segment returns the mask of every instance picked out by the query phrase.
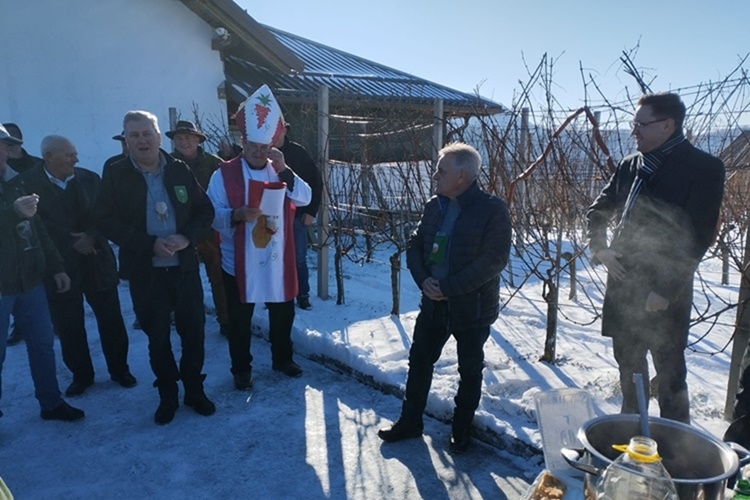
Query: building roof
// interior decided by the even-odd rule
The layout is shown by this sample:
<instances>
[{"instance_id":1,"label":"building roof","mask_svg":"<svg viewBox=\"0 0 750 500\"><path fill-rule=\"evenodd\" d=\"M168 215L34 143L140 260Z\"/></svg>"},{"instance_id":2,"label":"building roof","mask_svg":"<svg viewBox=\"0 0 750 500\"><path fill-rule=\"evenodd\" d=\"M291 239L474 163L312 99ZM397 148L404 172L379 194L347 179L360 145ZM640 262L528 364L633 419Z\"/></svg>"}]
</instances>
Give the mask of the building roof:
<instances>
[{"instance_id":1,"label":"building roof","mask_svg":"<svg viewBox=\"0 0 750 500\"><path fill-rule=\"evenodd\" d=\"M268 84L279 99L288 102L315 100L320 84L329 86L329 98L332 104L340 104L349 100L364 100L399 103L403 105L432 107L435 99L443 99L446 117L470 114L495 114L505 110L502 105L479 96L458 91L383 65L265 25L260 25L303 62L304 70L300 72L283 73L236 55L226 57L227 95L237 102L241 102L264 83Z\"/></svg>"},{"instance_id":2,"label":"building roof","mask_svg":"<svg viewBox=\"0 0 750 500\"><path fill-rule=\"evenodd\" d=\"M184 5L194 12L208 24L215 29L222 28L228 32L231 41L226 47L222 47L226 52L284 73L300 72L304 69L302 61L297 57L243 9L231 0L181 0Z\"/></svg>"}]
</instances>

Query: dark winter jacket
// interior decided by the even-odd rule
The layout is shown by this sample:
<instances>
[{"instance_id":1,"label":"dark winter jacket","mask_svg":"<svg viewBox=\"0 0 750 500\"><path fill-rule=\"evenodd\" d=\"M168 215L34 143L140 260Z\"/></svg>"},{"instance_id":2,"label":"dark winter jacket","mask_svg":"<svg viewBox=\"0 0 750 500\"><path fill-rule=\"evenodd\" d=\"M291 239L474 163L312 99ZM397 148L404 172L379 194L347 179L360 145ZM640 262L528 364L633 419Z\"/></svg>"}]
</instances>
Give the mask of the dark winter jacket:
<instances>
[{"instance_id":1,"label":"dark winter jacket","mask_svg":"<svg viewBox=\"0 0 750 500\"><path fill-rule=\"evenodd\" d=\"M321 175L314 161L304 147L297 143L293 142L286 138L283 146L278 149L284 154L286 164L301 178L311 187L312 193L312 197L310 202L307 206L301 207L297 207L296 215L308 214L314 217L316 216L320 205L323 185Z\"/></svg>"},{"instance_id":2,"label":"dark winter jacket","mask_svg":"<svg viewBox=\"0 0 750 500\"><path fill-rule=\"evenodd\" d=\"M176 159L181 160L188 164L188 165L193 172L201 187L206 191L211 176L218 166L223 160L217 156L205 152L202 147L198 147L198 154L196 158L192 160L187 160L179 153L175 151L172 154Z\"/></svg>"},{"instance_id":3,"label":"dark winter jacket","mask_svg":"<svg viewBox=\"0 0 750 500\"><path fill-rule=\"evenodd\" d=\"M74 177L64 190L52 183L46 173L43 165L38 165L19 177L27 189L39 195L38 214L64 260L66 272L71 280L71 292L98 291L117 286L118 282L116 259L111 247L105 236L95 227L93 210L101 183L100 177L92 171L76 167ZM84 232L94 238L96 254L83 255L73 249L74 238L71 232Z\"/></svg>"},{"instance_id":4,"label":"dark winter jacket","mask_svg":"<svg viewBox=\"0 0 750 500\"><path fill-rule=\"evenodd\" d=\"M106 237L119 246L120 276L124 279L149 272L152 267L153 247L156 237L147 233L146 210L147 186L142 174L128 157L109 166L104 175L95 211L97 227ZM189 246L178 253L180 269L184 272L196 271L198 267L196 244L209 230L213 220L214 210L209 199L186 164L163 151L167 161L164 170L164 183L175 212L177 233L186 236L190 241Z\"/></svg>"},{"instance_id":5,"label":"dark winter jacket","mask_svg":"<svg viewBox=\"0 0 750 500\"><path fill-rule=\"evenodd\" d=\"M467 191L456 197L461 209L454 226L447 249L448 276L439 281L441 291L448 299L447 303L450 327L458 329L488 326L497 319L499 312L499 275L508 262L512 234L509 214L506 204L498 198L482 191L475 182ZM449 201L445 196L435 196L427 202L423 215L407 247L407 265L417 285L421 287L424 280L431 276L431 267L428 260L432 252L436 234L440 229ZM423 293L421 303L421 310L430 316L434 310L434 302Z\"/></svg>"},{"instance_id":6,"label":"dark winter jacket","mask_svg":"<svg viewBox=\"0 0 750 500\"><path fill-rule=\"evenodd\" d=\"M611 243L607 245L607 229L611 221L619 219L637 172L638 155L629 156L622 160L609 182L587 212L588 225L587 230L592 254L608 247L622 254L620 261L626 270L626 277L621 280L609 279L604 302L602 331L605 336L613 336L623 331L646 336L661 327L673 332L673 338L664 340L672 342L684 341L687 337L692 298L693 276L703 256L715 237L724 186L725 170L721 161L684 141L676 147L653 176L646 181L635 202L628 222L617 229ZM644 308L647 295L653 291L670 301L669 310L663 313L645 313ZM665 321L660 327L654 321Z\"/></svg>"},{"instance_id":7,"label":"dark winter jacket","mask_svg":"<svg viewBox=\"0 0 750 500\"><path fill-rule=\"evenodd\" d=\"M19 294L28 291L42 283L45 278L64 272L63 261L55 246L37 215L29 220L32 232L28 242L19 235L18 225L26 221L18 216L13 207L13 202L19 197L30 193L17 176L7 183L0 181L0 294L5 295Z\"/></svg>"},{"instance_id":8,"label":"dark winter jacket","mask_svg":"<svg viewBox=\"0 0 750 500\"><path fill-rule=\"evenodd\" d=\"M7 163L12 169L19 173L22 173L31 169L36 166L41 164L43 161L42 159L31 155L24 149L22 148L22 158L8 158Z\"/></svg>"}]
</instances>

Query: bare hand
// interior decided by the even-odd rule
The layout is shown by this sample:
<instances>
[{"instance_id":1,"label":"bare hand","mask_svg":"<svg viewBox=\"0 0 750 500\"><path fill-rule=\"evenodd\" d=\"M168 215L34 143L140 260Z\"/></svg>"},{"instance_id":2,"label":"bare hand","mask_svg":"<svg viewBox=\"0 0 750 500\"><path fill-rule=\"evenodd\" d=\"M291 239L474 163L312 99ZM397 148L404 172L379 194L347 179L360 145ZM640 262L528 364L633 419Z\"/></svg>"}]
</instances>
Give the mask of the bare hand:
<instances>
[{"instance_id":1,"label":"bare hand","mask_svg":"<svg viewBox=\"0 0 750 500\"><path fill-rule=\"evenodd\" d=\"M268 151L268 159L272 162L272 166L278 174L284 171L287 167L285 161L284 154L278 149L274 147Z\"/></svg>"},{"instance_id":2,"label":"bare hand","mask_svg":"<svg viewBox=\"0 0 750 500\"><path fill-rule=\"evenodd\" d=\"M188 247L191 241L185 236L181 234L174 234L165 238L171 250L175 253L184 249Z\"/></svg>"},{"instance_id":3,"label":"bare hand","mask_svg":"<svg viewBox=\"0 0 750 500\"><path fill-rule=\"evenodd\" d=\"M84 232L71 232L70 235L75 238L73 245L73 249L77 252L83 255L97 254L95 247L95 241L93 237Z\"/></svg>"},{"instance_id":4,"label":"bare hand","mask_svg":"<svg viewBox=\"0 0 750 500\"><path fill-rule=\"evenodd\" d=\"M168 240L164 238L157 238L153 245L153 252L155 256L163 258L167 258L172 257L174 253Z\"/></svg>"},{"instance_id":5,"label":"bare hand","mask_svg":"<svg viewBox=\"0 0 750 500\"><path fill-rule=\"evenodd\" d=\"M36 193L30 195L22 196L15 200L13 204L14 209L19 217L24 219L28 219L32 217L36 214L39 197Z\"/></svg>"},{"instance_id":6,"label":"bare hand","mask_svg":"<svg viewBox=\"0 0 750 500\"><path fill-rule=\"evenodd\" d=\"M64 293L70 290L71 286L71 281L68 275L64 273L58 273L53 276L57 293Z\"/></svg>"},{"instance_id":7,"label":"bare hand","mask_svg":"<svg viewBox=\"0 0 750 500\"><path fill-rule=\"evenodd\" d=\"M252 208L246 205L244 205L234 210L234 214L233 217L234 221L252 222L256 220L262 214L260 208Z\"/></svg>"},{"instance_id":8,"label":"bare hand","mask_svg":"<svg viewBox=\"0 0 750 500\"><path fill-rule=\"evenodd\" d=\"M308 226L315 220L315 217L311 215L306 213L307 214L303 214L301 218L301 223L302 221L303 225Z\"/></svg>"},{"instance_id":9,"label":"bare hand","mask_svg":"<svg viewBox=\"0 0 750 500\"><path fill-rule=\"evenodd\" d=\"M657 293L652 291L649 294L646 301L645 308L646 312L655 312L667 310L669 305L669 301L665 298Z\"/></svg>"},{"instance_id":10,"label":"bare hand","mask_svg":"<svg viewBox=\"0 0 750 500\"><path fill-rule=\"evenodd\" d=\"M433 300L437 301L448 300L443 294L441 290L439 285L439 281L435 278L429 277L423 281L422 286L422 290L426 296Z\"/></svg>"},{"instance_id":11,"label":"bare hand","mask_svg":"<svg viewBox=\"0 0 750 500\"><path fill-rule=\"evenodd\" d=\"M626 274L626 270L621 264L618 259L623 256L619 253L610 249L605 249L596 253L594 257L598 259L603 264L604 264L608 271L610 276L617 280L620 280L624 278Z\"/></svg>"}]
</instances>

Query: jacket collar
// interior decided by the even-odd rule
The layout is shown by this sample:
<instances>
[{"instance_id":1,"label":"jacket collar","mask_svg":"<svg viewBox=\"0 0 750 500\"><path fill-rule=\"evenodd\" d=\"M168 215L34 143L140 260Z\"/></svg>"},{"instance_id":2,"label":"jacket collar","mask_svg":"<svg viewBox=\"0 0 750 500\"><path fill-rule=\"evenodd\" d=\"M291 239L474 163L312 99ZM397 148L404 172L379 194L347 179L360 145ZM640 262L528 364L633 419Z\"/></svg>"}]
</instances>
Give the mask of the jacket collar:
<instances>
[{"instance_id":1,"label":"jacket collar","mask_svg":"<svg viewBox=\"0 0 750 500\"><path fill-rule=\"evenodd\" d=\"M476 179L469 188L461 194L456 197L460 207L464 208L468 206L475 201L481 192ZM445 206L450 202L450 198L442 195L438 195L438 198L440 201L441 206Z\"/></svg>"}]
</instances>

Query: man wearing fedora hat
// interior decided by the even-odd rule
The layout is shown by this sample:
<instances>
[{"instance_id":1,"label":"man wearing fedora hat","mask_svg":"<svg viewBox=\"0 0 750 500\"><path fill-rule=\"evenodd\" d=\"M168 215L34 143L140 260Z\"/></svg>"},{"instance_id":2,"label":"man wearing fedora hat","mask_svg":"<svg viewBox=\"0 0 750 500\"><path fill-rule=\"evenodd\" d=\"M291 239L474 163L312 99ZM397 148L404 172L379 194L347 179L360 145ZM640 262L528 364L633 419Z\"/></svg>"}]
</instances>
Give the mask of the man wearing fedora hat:
<instances>
[{"instance_id":1,"label":"man wearing fedora hat","mask_svg":"<svg viewBox=\"0 0 750 500\"><path fill-rule=\"evenodd\" d=\"M174 143L173 155L187 164L195 175L201 187L206 191L211 176L223 160L217 156L206 152L200 145L208 138L197 127L193 122L185 120L179 120L174 129L165 133ZM229 322L227 308L227 301L222 278L221 267L221 260L218 241L214 232L210 231L197 245L199 255L204 264L211 288L213 300L221 334L227 336Z\"/></svg>"}]
</instances>

